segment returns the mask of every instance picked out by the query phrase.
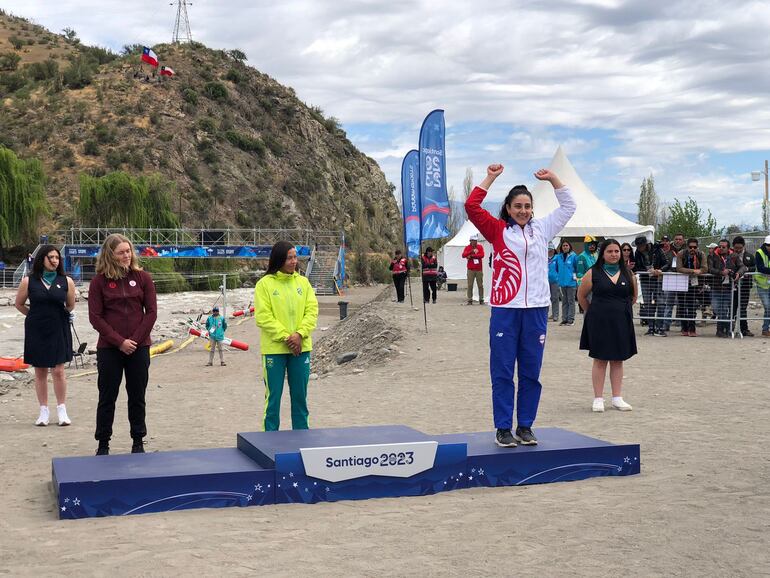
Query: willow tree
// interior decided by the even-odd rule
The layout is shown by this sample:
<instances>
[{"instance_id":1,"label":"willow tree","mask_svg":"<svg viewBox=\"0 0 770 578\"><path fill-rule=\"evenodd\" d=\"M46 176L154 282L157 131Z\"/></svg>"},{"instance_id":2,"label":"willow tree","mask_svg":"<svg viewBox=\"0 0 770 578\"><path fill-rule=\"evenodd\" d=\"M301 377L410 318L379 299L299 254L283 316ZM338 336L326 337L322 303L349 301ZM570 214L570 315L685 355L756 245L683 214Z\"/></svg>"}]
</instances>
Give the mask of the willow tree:
<instances>
[{"instance_id":1,"label":"willow tree","mask_svg":"<svg viewBox=\"0 0 770 578\"><path fill-rule=\"evenodd\" d=\"M120 170L100 177L94 177L84 174L80 175L80 197L77 208L77 213L83 226L89 227L162 228L174 228L179 226L178 218L171 209L171 198L175 185L158 174L134 177Z\"/></svg>"},{"instance_id":2,"label":"willow tree","mask_svg":"<svg viewBox=\"0 0 770 578\"><path fill-rule=\"evenodd\" d=\"M37 229L41 217L49 214L49 208L45 194L46 177L44 173L42 163L36 159L19 159L13 151L0 146L0 251L5 247L22 245L34 242L37 236Z\"/></svg>"}]
</instances>

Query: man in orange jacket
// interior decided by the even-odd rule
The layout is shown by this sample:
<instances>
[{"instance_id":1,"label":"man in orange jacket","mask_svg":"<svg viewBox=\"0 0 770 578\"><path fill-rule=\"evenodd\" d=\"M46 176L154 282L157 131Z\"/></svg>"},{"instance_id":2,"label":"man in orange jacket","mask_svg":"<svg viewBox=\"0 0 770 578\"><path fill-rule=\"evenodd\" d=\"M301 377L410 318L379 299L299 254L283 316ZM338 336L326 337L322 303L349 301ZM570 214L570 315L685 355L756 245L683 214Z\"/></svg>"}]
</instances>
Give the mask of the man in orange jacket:
<instances>
[{"instance_id":1,"label":"man in orange jacket","mask_svg":"<svg viewBox=\"0 0 770 578\"><path fill-rule=\"evenodd\" d=\"M484 250L482 246L478 244L478 235L473 235L470 239L470 243L463 250L462 257L467 260L467 301L468 305L473 305L473 285L475 280L477 285L480 304L484 305L483 266Z\"/></svg>"}]
</instances>

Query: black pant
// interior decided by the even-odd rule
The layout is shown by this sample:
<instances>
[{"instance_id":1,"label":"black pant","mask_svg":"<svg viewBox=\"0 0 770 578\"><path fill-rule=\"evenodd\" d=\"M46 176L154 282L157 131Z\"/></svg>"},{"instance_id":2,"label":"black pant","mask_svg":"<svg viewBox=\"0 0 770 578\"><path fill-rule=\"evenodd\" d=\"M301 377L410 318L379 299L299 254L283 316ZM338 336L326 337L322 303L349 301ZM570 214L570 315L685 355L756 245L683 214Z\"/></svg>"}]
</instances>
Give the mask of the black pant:
<instances>
[{"instance_id":1,"label":"black pant","mask_svg":"<svg viewBox=\"0 0 770 578\"><path fill-rule=\"evenodd\" d=\"M423 287L423 294L424 302L428 302L430 298L430 294L432 290L432 299L434 303L436 302L437 292L436 276L428 277L424 276L422 279Z\"/></svg>"},{"instance_id":2,"label":"black pant","mask_svg":"<svg viewBox=\"0 0 770 578\"><path fill-rule=\"evenodd\" d=\"M696 287L690 286L686 294L682 295L683 300L680 304L678 312L681 311L680 315L683 318L681 327L682 331L691 332L696 332L696 325L694 320L697 312L697 300L699 293Z\"/></svg>"},{"instance_id":3,"label":"black pant","mask_svg":"<svg viewBox=\"0 0 770 578\"><path fill-rule=\"evenodd\" d=\"M397 297L397 302L403 302L405 299L405 285L407 278L407 273L401 273L399 274L393 274L393 281L396 289Z\"/></svg>"},{"instance_id":4,"label":"black pant","mask_svg":"<svg viewBox=\"0 0 770 578\"><path fill-rule=\"evenodd\" d=\"M148 382L148 371L150 363L149 346L138 347L132 355L126 355L116 348L101 348L97 350L97 359L99 400L97 409L95 439L101 441L107 441L111 439L115 408L115 403L119 393L120 384L125 371L126 389L128 397L128 416L130 424L130 434L133 439L141 439L146 436L145 409L145 394Z\"/></svg>"}]
</instances>

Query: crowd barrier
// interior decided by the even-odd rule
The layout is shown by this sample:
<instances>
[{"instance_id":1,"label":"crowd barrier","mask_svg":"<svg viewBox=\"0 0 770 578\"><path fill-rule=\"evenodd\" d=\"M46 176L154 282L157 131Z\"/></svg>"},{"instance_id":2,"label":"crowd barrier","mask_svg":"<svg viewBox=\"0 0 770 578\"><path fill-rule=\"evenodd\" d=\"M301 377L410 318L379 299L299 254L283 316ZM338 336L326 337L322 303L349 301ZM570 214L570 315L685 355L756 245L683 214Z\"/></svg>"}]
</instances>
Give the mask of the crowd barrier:
<instances>
[{"instance_id":1,"label":"crowd barrier","mask_svg":"<svg viewBox=\"0 0 770 578\"><path fill-rule=\"evenodd\" d=\"M767 337L770 312L770 290L757 285L757 278L763 286L767 277L757 273L748 273L737 280L731 277L719 277L709 274L695 276L671 272L656 275L641 271L637 276L639 291L638 303L634 310L634 317L651 332L659 335L676 329L686 334L697 333L697 328L716 326L716 334L734 338L754 335L763 332Z\"/></svg>"}]
</instances>

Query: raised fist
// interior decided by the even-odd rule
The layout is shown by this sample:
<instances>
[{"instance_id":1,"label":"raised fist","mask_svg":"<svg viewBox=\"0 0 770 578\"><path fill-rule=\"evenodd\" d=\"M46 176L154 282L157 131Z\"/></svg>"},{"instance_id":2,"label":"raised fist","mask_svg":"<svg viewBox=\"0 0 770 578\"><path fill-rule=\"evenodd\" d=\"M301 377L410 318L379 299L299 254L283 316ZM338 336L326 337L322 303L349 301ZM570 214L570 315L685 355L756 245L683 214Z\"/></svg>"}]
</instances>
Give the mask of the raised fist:
<instances>
[{"instance_id":1,"label":"raised fist","mask_svg":"<svg viewBox=\"0 0 770 578\"><path fill-rule=\"evenodd\" d=\"M504 166L501 164L490 164L487 169L487 175L493 178L497 178L504 170Z\"/></svg>"}]
</instances>

